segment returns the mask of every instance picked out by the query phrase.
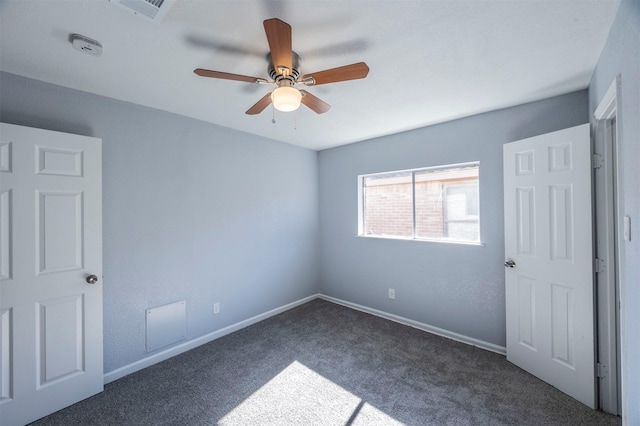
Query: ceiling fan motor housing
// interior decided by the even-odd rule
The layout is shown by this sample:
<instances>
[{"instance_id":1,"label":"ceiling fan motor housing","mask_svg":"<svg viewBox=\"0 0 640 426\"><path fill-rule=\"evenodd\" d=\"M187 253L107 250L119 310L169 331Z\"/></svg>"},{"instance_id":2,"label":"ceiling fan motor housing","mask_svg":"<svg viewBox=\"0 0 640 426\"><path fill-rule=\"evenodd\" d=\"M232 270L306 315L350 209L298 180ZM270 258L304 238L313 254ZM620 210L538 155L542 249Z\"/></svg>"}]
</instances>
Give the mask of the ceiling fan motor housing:
<instances>
[{"instance_id":1,"label":"ceiling fan motor housing","mask_svg":"<svg viewBox=\"0 0 640 426\"><path fill-rule=\"evenodd\" d=\"M293 86L300 76L300 58L298 54L292 51L292 65L293 69L284 68L273 64L272 58L270 52L267 56L269 63L268 73L271 78L276 84L278 87L285 86Z\"/></svg>"}]
</instances>

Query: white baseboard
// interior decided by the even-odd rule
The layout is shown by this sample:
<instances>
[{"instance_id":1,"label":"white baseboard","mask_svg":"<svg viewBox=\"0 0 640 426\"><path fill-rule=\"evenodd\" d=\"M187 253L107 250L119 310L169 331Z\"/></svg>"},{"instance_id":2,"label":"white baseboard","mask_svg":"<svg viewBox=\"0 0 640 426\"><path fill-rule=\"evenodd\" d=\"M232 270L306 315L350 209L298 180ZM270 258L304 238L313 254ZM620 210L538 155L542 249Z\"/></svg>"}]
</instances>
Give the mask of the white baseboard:
<instances>
[{"instance_id":1,"label":"white baseboard","mask_svg":"<svg viewBox=\"0 0 640 426\"><path fill-rule=\"evenodd\" d=\"M187 351L259 322L313 300L319 298L354 309L422 330L434 334L500 354L506 355L506 348L501 346L446 330L396 315L322 294L315 294L242 321L159 352L137 361L104 374L104 384L106 384Z\"/></svg>"},{"instance_id":2,"label":"white baseboard","mask_svg":"<svg viewBox=\"0 0 640 426\"><path fill-rule=\"evenodd\" d=\"M325 300L367 313L409 326L434 334L490 351L506 356L506 348L498 345L474 338L436 327L428 324L423 323L375 309L336 298L319 293L318 297Z\"/></svg>"},{"instance_id":3,"label":"white baseboard","mask_svg":"<svg viewBox=\"0 0 640 426\"><path fill-rule=\"evenodd\" d=\"M320 297L320 294L312 295L242 321L205 335L199 337L154 354L130 364L109 372L104 375L104 385L130 374L155 364L212 341L239 330L296 307Z\"/></svg>"}]
</instances>

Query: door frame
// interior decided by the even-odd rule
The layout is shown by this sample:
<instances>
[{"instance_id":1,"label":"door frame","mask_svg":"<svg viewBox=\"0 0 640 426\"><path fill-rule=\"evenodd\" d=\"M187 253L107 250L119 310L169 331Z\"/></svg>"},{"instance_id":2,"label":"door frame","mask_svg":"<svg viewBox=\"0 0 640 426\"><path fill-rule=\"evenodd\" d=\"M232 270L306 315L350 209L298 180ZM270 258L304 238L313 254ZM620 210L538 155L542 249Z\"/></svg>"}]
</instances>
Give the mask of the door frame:
<instances>
[{"instance_id":1,"label":"door frame","mask_svg":"<svg viewBox=\"0 0 640 426\"><path fill-rule=\"evenodd\" d=\"M623 219L624 211L622 166L623 162L622 143L622 130L621 77L619 74L609 87L593 114L592 127L592 140L594 156L594 228L596 266L594 276L596 292L598 385L598 409L621 416L622 410L621 404L624 385L621 374L622 368L622 349L620 343L625 330L621 329L620 318L621 303L624 299L622 294L624 278L624 238Z\"/></svg>"}]
</instances>

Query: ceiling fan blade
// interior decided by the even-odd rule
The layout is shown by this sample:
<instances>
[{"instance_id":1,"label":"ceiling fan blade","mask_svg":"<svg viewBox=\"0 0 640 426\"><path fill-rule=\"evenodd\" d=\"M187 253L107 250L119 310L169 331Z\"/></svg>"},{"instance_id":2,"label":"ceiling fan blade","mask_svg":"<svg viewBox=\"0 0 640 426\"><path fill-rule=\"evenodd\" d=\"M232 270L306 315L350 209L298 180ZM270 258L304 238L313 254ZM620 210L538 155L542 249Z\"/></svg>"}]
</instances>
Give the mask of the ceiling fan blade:
<instances>
[{"instance_id":1,"label":"ceiling fan blade","mask_svg":"<svg viewBox=\"0 0 640 426\"><path fill-rule=\"evenodd\" d=\"M322 114L330 110L331 106L320 99L311 94L305 90L299 90L303 95L301 99L301 103L305 105L318 114Z\"/></svg>"},{"instance_id":2,"label":"ceiling fan blade","mask_svg":"<svg viewBox=\"0 0 640 426\"><path fill-rule=\"evenodd\" d=\"M204 69L199 68L193 71L196 74L203 77L208 77L222 79L241 81L255 83L266 80L260 78L241 75L223 72Z\"/></svg>"},{"instance_id":3,"label":"ceiling fan blade","mask_svg":"<svg viewBox=\"0 0 640 426\"><path fill-rule=\"evenodd\" d=\"M317 85L329 83L365 78L368 74L370 68L363 62L353 64L308 74L303 75L302 80L306 85Z\"/></svg>"},{"instance_id":4,"label":"ceiling fan blade","mask_svg":"<svg viewBox=\"0 0 640 426\"><path fill-rule=\"evenodd\" d=\"M264 27L271 53L274 68L278 73L278 67L286 67L291 73L292 69L292 45L291 26L288 24L276 18L264 20Z\"/></svg>"},{"instance_id":5,"label":"ceiling fan blade","mask_svg":"<svg viewBox=\"0 0 640 426\"><path fill-rule=\"evenodd\" d=\"M269 92L255 104L250 108L246 111L246 114L251 115L255 115L261 113L272 101L271 96L271 92Z\"/></svg>"}]
</instances>

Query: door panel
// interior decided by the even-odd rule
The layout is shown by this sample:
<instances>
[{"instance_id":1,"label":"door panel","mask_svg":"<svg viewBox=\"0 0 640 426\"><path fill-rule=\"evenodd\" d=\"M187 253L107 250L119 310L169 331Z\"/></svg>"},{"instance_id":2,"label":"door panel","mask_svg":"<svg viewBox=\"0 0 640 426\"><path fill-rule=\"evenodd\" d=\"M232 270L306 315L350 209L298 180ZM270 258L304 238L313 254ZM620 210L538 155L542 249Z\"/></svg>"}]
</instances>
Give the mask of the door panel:
<instances>
[{"instance_id":1,"label":"door panel","mask_svg":"<svg viewBox=\"0 0 640 426\"><path fill-rule=\"evenodd\" d=\"M0 402L0 423L4 425L24 424L42 417L101 391L103 387L102 320L102 281L101 143L98 139L1 123L0 128L0 305L0 341L2 398ZM92 274L99 277L97 284L87 284L86 277Z\"/></svg>"},{"instance_id":2,"label":"door panel","mask_svg":"<svg viewBox=\"0 0 640 426\"><path fill-rule=\"evenodd\" d=\"M536 314L535 304L536 300L535 295L535 280L522 276L518 276L518 333L518 340L519 344L523 345L536 352L536 327L535 312Z\"/></svg>"},{"instance_id":3,"label":"door panel","mask_svg":"<svg viewBox=\"0 0 640 426\"><path fill-rule=\"evenodd\" d=\"M43 386L69 375L83 371L84 365L83 340L84 306L82 294L38 303L36 320L38 341L38 365L40 369L38 377L38 385Z\"/></svg>"},{"instance_id":4,"label":"door panel","mask_svg":"<svg viewBox=\"0 0 640 426\"><path fill-rule=\"evenodd\" d=\"M505 249L506 259L515 263L506 269L507 359L517 365L591 407L595 407L595 384L592 249L591 158L589 126L584 125L504 145Z\"/></svg>"},{"instance_id":5,"label":"door panel","mask_svg":"<svg viewBox=\"0 0 640 426\"><path fill-rule=\"evenodd\" d=\"M573 326L573 319L575 314L573 308L573 300L572 295L573 289L555 283L551 283L551 304L552 308L551 321L552 347L552 359L571 369L575 368L573 352L575 343L573 340L574 333Z\"/></svg>"},{"instance_id":6,"label":"door panel","mask_svg":"<svg viewBox=\"0 0 640 426\"><path fill-rule=\"evenodd\" d=\"M0 280L7 280L12 278L11 269L12 269L11 248L11 224L12 202L12 192L10 188L9 190L0 191Z\"/></svg>"},{"instance_id":7,"label":"door panel","mask_svg":"<svg viewBox=\"0 0 640 426\"><path fill-rule=\"evenodd\" d=\"M549 187L550 195L550 231L551 259L570 261L573 259L573 234L572 190L571 186L565 185L553 185Z\"/></svg>"},{"instance_id":8,"label":"door panel","mask_svg":"<svg viewBox=\"0 0 640 426\"><path fill-rule=\"evenodd\" d=\"M12 383L11 371L12 357L12 349L10 332L12 329L12 309L2 309L0 312L0 379L1 390L0 388L0 404L11 397Z\"/></svg>"},{"instance_id":9,"label":"door panel","mask_svg":"<svg viewBox=\"0 0 640 426\"><path fill-rule=\"evenodd\" d=\"M81 269L83 268L83 255L84 251L82 238L83 192L37 192L36 214L38 218L36 225L37 229L36 236L36 251L38 258L38 274Z\"/></svg>"},{"instance_id":10,"label":"door panel","mask_svg":"<svg viewBox=\"0 0 640 426\"><path fill-rule=\"evenodd\" d=\"M535 255L535 235L536 231L535 224L535 188L528 188L525 187L516 189L517 193L516 217L517 225L517 252L521 255Z\"/></svg>"}]
</instances>

